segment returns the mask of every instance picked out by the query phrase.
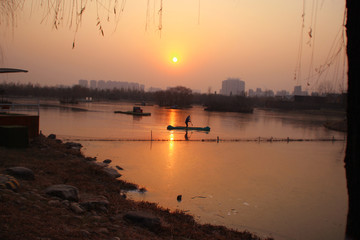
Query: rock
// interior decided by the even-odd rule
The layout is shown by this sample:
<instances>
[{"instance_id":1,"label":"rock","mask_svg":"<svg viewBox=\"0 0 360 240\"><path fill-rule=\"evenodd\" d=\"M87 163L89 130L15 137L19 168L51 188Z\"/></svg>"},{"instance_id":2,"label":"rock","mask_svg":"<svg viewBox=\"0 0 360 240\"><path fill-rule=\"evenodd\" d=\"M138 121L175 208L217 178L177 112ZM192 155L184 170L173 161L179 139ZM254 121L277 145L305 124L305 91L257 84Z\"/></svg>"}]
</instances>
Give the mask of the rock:
<instances>
[{"instance_id":1,"label":"rock","mask_svg":"<svg viewBox=\"0 0 360 240\"><path fill-rule=\"evenodd\" d=\"M54 134L50 134L50 136L49 134L47 138L50 139L56 139L56 135Z\"/></svg>"},{"instance_id":2,"label":"rock","mask_svg":"<svg viewBox=\"0 0 360 240\"><path fill-rule=\"evenodd\" d=\"M97 211L107 211L109 204L109 202L106 197L102 196L98 196L86 195L88 196L83 196L80 203L80 206L88 211L94 210Z\"/></svg>"},{"instance_id":3,"label":"rock","mask_svg":"<svg viewBox=\"0 0 360 240\"><path fill-rule=\"evenodd\" d=\"M61 204L66 207L69 207L70 206L70 202L68 200L65 200L61 201Z\"/></svg>"},{"instance_id":4,"label":"rock","mask_svg":"<svg viewBox=\"0 0 360 240\"><path fill-rule=\"evenodd\" d=\"M77 214L81 214L84 213L84 209L81 208L80 204L73 202L71 203L70 204L70 208L73 212Z\"/></svg>"},{"instance_id":5,"label":"rock","mask_svg":"<svg viewBox=\"0 0 360 240\"><path fill-rule=\"evenodd\" d=\"M123 170L123 168L117 165L116 168L119 170Z\"/></svg>"},{"instance_id":6,"label":"rock","mask_svg":"<svg viewBox=\"0 0 360 240\"><path fill-rule=\"evenodd\" d=\"M48 205L56 207L58 207L62 206L60 201L58 200L49 200L48 203Z\"/></svg>"},{"instance_id":7,"label":"rock","mask_svg":"<svg viewBox=\"0 0 360 240\"><path fill-rule=\"evenodd\" d=\"M96 161L96 157L86 157L85 160L88 161L92 161L90 162Z\"/></svg>"},{"instance_id":8,"label":"rock","mask_svg":"<svg viewBox=\"0 0 360 240\"><path fill-rule=\"evenodd\" d=\"M8 175L0 174L0 189L10 189L14 191L18 191L17 190L20 185L16 179L12 176Z\"/></svg>"},{"instance_id":9,"label":"rock","mask_svg":"<svg viewBox=\"0 0 360 240\"><path fill-rule=\"evenodd\" d=\"M6 171L8 174L20 179L30 180L34 180L35 178L33 171L25 167L14 167L6 169Z\"/></svg>"},{"instance_id":10,"label":"rock","mask_svg":"<svg viewBox=\"0 0 360 240\"><path fill-rule=\"evenodd\" d=\"M68 149L73 149L80 150L82 147L83 146L79 143L71 142L66 142L65 145Z\"/></svg>"},{"instance_id":11,"label":"rock","mask_svg":"<svg viewBox=\"0 0 360 240\"><path fill-rule=\"evenodd\" d=\"M49 195L58 197L65 200L74 201L78 201L79 199L79 193L77 188L71 185L59 184L60 185L55 185L51 186L46 189L45 188L45 193Z\"/></svg>"},{"instance_id":12,"label":"rock","mask_svg":"<svg viewBox=\"0 0 360 240\"><path fill-rule=\"evenodd\" d=\"M87 237L90 237L91 234L89 234L91 233L86 230L80 230L79 232L81 236L89 238Z\"/></svg>"},{"instance_id":13,"label":"rock","mask_svg":"<svg viewBox=\"0 0 360 240\"><path fill-rule=\"evenodd\" d=\"M114 178L117 178L123 176L116 171L118 170L108 167L104 167L106 168L103 168L104 173L105 172L110 176Z\"/></svg>"},{"instance_id":14,"label":"rock","mask_svg":"<svg viewBox=\"0 0 360 240\"><path fill-rule=\"evenodd\" d=\"M145 187L143 187L139 189L140 194L141 193L145 193L147 191Z\"/></svg>"},{"instance_id":15,"label":"rock","mask_svg":"<svg viewBox=\"0 0 360 240\"><path fill-rule=\"evenodd\" d=\"M126 197L128 196L124 193L121 193L120 196L124 199L128 198Z\"/></svg>"},{"instance_id":16,"label":"rock","mask_svg":"<svg viewBox=\"0 0 360 240\"><path fill-rule=\"evenodd\" d=\"M101 162L91 162L91 164L104 168L108 166L108 164Z\"/></svg>"},{"instance_id":17,"label":"rock","mask_svg":"<svg viewBox=\"0 0 360 240\"><path fill-rule=\"evenodd\" d=\"M159 218L151 214L146 212L136 211L130 211L124 215L124 219L127 221L137 225L141 227L146 228L152 231L156 231L160 229L161 227L161 223Z\"/></svg>"},{"instance_id":18,"label":"rock","mask_svg":"<svg viewBox=\"0 0 360 240\"><path fill-rule=\"evenodd\" d=\"M110 164L112 161L113 160L107 159L103 161L103 163Z\"/></svg>"},{"instance_id":19,"label":"rock","mask_svg":"<svg viewBox=\"0 0 360 240\"><path fill-rule=\"evenodd\" d=\"M95 231L93 232L100 234L108 234L109 232L109 230L107 228L103 227L95 229Z\"/></svg>"},{"instance_id":20,"label":"rock","mask_svg":"<svg viewBox=\"0 0 360 240\"><path fill-rule=\"evenodd\" d=\"M88 221L95 222L104 222L105 221L103 217L101 216L93 215L95 216L92 216L88 218L90 220Z\"/></svg>"}]
</instances>

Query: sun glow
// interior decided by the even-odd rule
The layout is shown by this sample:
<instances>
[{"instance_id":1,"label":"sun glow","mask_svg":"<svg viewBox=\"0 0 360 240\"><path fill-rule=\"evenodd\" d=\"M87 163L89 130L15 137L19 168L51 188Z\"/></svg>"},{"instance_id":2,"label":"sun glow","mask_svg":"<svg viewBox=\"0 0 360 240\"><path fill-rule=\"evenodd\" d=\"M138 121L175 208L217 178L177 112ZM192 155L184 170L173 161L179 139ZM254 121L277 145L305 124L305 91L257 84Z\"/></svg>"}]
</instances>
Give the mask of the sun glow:
<instances>
[{"instance_id":1,"label":"sun glow","mask_svg":"<svg viewBox=\"0 0 360 240\"><path fill-rule=\"evenodd\" d=\"M177 57L173 57L172 60L174 63L178 62L178 58Z\"/></svg>"}]
</instances>

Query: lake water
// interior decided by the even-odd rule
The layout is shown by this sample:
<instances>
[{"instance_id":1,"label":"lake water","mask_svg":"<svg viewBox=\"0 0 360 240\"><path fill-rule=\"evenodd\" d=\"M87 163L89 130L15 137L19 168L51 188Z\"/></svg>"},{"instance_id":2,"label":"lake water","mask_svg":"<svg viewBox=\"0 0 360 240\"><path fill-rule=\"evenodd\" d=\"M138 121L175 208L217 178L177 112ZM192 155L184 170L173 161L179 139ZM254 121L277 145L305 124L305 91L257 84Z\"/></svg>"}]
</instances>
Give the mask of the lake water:
<instances>
[{"instance_id":1,"label":"lake water","mask_svg":"<svg viewBox=\"0 0 360 240\"><path fill-rule=\"evenodd\" d=\"M291 113L256 109L253 114L204 112L200 106L182 110L165 109L154 106L143 106L144 112L151 112L151 117L136 117L131 115L113 114L115 110L127 111L132 109L133 103L84 103L77 106L91 111L74 111L69 109L45 108L40 109L40 128L45 135L55 133L59 138L79 142L85 147L81 150L88 156L96 156L98 160L112 159L112 166L118 165L124 168L122 179L136 183L148 190L144 194L132 193L128 194L132 199L155 202L164 207L174 210L178 209L186 211L202 223L211 223L241 230L247 230L265 236L271 236L277 239L344 239L347 209L347 197L344 164L345 134L323 128L323 121L341 119L343 116L315 113ZM184 120L189 113L195 126L211 126L210 133L191 131L187 132L181 131L167 131L167 125L184 125ZM183 200L179 203L176 197L181 194ZM306 141L291 141L295 139L302 139ZM327 141L333 139L340 141Z\"/></svg>"}]
</instances>

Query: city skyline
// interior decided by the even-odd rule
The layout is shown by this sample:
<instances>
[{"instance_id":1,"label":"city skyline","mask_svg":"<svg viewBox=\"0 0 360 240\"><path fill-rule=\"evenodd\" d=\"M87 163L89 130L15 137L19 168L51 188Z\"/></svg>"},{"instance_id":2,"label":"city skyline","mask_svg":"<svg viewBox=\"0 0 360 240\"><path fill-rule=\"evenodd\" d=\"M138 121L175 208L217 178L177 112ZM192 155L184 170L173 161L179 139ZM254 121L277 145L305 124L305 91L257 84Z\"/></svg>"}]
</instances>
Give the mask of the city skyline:
<instances>
[{"instance_id":1,"label":"city skyline","mask_svg":"<svg viewBox=\"0 0 360 240\"><path fill-rule=\"evenodd\" d=\"M113 16L104 8L97 9L95 2L87 2L80 28L75 28L65 16L70 14L69 6L65 4L63 21L54 27L52 19L53 15L30 1L25 1L23 8L16 13L16 25L2 23L1 50L2 57L0 67L24 68L30 72L23 74L2 74L0 81L27 83L38 83L42 85L53 85L57 84L69 85L81 79L112 79L116 81L137 82L146 86L164 89L168 86L184 86L204 92L221 90L221 80L229 77L244 79L249 89L258 88L291 91L294 85L300 85L308 91L314 91L327 82L339 92L346 89L345 58L345 48L341 43L345 2L339 0L335 1L309 2L305 7L302 2L292 2L281 0L253 2L244 0L221 2L217 0L210 2L201 2L201 7L189 0L180 3L168 2L163 6L162 21L159 20L159 1L153 0L149 5L143 1L134 1L126 3L121 15ZM334 55L340 49L340 55Z\"/></svg>"}]
</instances>

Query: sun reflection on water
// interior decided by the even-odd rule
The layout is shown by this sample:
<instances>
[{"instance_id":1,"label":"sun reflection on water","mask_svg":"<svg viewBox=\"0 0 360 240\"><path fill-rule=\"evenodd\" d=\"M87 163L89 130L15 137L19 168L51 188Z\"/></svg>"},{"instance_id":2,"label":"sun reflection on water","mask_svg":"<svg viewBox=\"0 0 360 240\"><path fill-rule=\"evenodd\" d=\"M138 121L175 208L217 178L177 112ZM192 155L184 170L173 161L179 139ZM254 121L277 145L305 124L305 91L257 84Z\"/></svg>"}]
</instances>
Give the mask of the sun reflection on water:
<instances>
[{"instance_id":1,"label":"sun reflection on water","mask_svg":"<svg viewBox=\"0 0 360 240\"><path fill-rule=\"evenodd\" d=\"M169 147L167 163L167 167L169 170L173 168L174 162L174 134L172 133L170 133L169 140Z\"/></svg>"}]
</instances>

